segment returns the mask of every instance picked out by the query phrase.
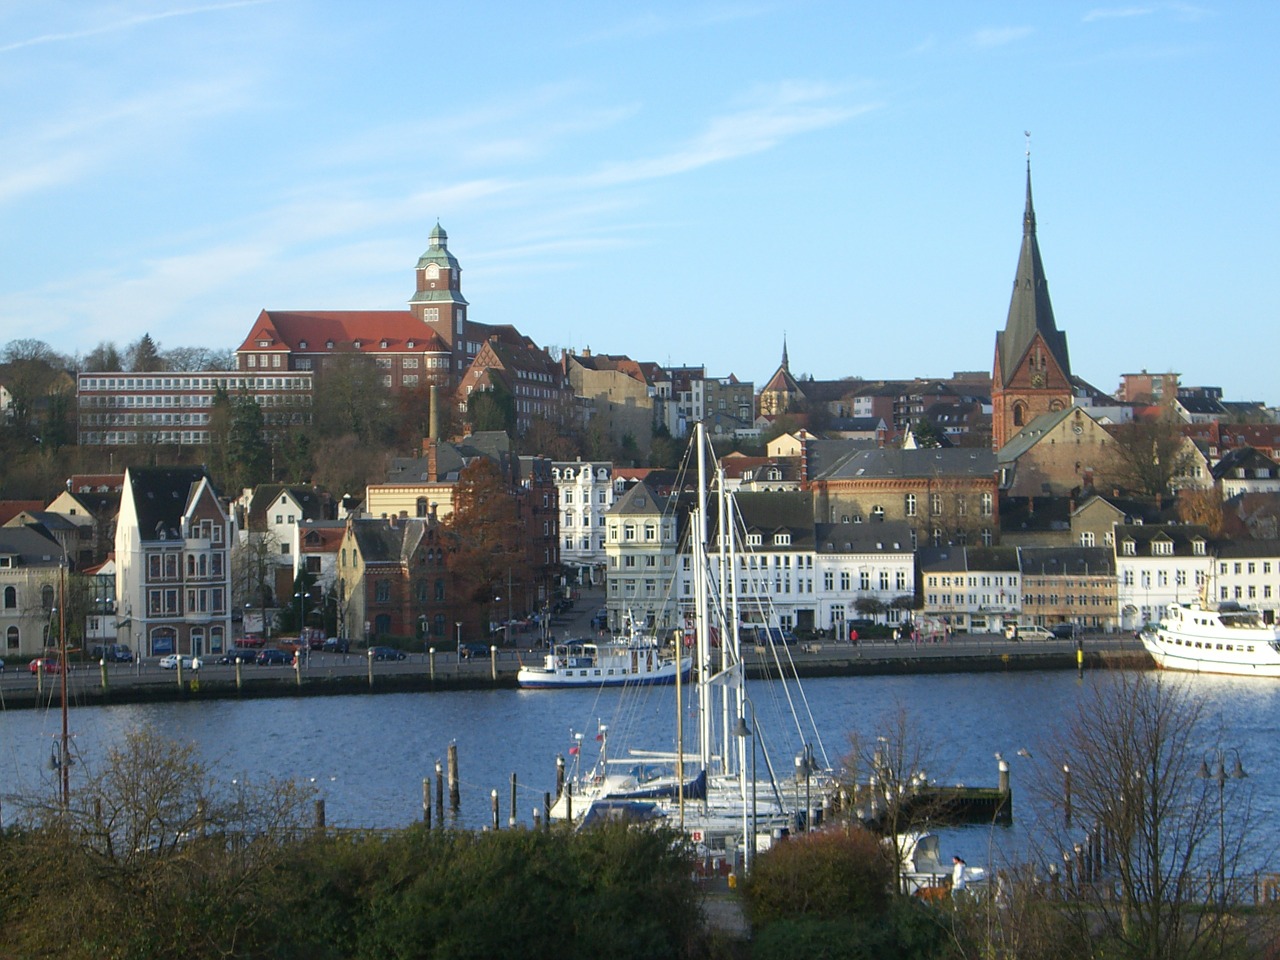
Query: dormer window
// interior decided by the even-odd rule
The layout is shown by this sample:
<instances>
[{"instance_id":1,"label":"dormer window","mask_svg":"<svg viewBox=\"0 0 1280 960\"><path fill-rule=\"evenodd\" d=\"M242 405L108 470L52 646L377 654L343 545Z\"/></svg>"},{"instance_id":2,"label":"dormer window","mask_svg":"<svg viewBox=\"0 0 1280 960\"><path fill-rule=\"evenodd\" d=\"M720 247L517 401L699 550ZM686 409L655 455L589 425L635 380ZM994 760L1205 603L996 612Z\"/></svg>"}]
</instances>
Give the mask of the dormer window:
<instances>
[{"instance_id":1,"label":"dormer window","mask_svg":"<svg viewBox=\"0 0 1280 960\"><path fill-rule=\"evenodd\" d=\"M308 349L308 342L305 340L301 340L298 345L300 350L304 350Z\"/></svg>"},{"instance_id":2,"label":"dormer window","mask_svg":"<svg viewBox=\"0 0 1280 960\"><path fill-rule=\"evenodd\" d=\"M1194 555L1200 556L1204 556L1206 552L1206 542L1202 539L1196 539L1192 541L1192 551Z\"/></svg>"},{"instance_id":3,"label":"dormer window","mask_svg":"<svg viewBox=\"0 0 1280 960\"><path fill-rule=\"evenodd\" d=\"M266 339L258 341L257 345L262 348L267 348L271 346L271 341Z\"/></svg>"},{"instance_id":4,"label":"dormer window","mask_svg":"<svg viewBox=\"0 0 1280 960\"><path fill-rule=\"evenodd\" d=\"M353 348L357 350L361 349L361 341L356 339L353 343Z\"/></svg>"},{"instance_id":5,"label":"dormer window","mask_svg":"<svg viewBox=\"0 0 1280 960\"><path fill-rule=\"evenodd\" d=\"M326 349L330 350L334 349L334 341L329 339L326 343Z\"/></svg>"},{"instance_id":6,"label":"dormer window","mask_svg":"<svg viewBox=\"0 0 1280 960\"><path fill-rule=\"evenodd\" d=\"M407 348L411 350L415 348L415 341L410 339L407 343Z\"/></svg>"},{"instance_id":7,"label":"dormer window","mask_svg":"<svg viewBox=\"0 0 1280 960\"><path fill-rule=\"evenodd\" d=\"M1173 542L1166 540L1156 540L1151 543L1151 551L1153 556L1169 556L1173 555Z\"/></svg>"},{"instance_id":8,"label":"dormer window","mask_svg":"<svg viewBox=\"0 0 1280 960\"><path fill-rule=\"evenodd\" d=\"M388 340L382 339L380 342L380 349L388 349Z\"/></svg>"},{"instance_id":9,"label":"dormer window","mask_svg":"<svg viewBox=\"0 0 1280 960\"><path fill-rule=\"evenodd\" d=\"M779 533L774 536L774 544L777 546L788 546L791 542L791 537L789 533Z\"/></svg>"},{"instance_id":10,"label":"dormer window","mask_svg":"<svg viewBox=\"0 0 1280 960\"><path fill-rule=\"evenodd\" d=\"M746 540L747 546L760 546L762 543L762 535L757 533L755 534L748 534Z\"/></svg>"},{"instance_id":11,"label":"dormer window","mask_svg":"<svg viewBox=\"0 0 1280 960\"><path fill-rule=\"evenodd\" d=\"M1122 554L1126 556L1136 556L1136 542L1130 539L1126 539L1121 545L1122 549Z\"/></svg>"}]
</instances>

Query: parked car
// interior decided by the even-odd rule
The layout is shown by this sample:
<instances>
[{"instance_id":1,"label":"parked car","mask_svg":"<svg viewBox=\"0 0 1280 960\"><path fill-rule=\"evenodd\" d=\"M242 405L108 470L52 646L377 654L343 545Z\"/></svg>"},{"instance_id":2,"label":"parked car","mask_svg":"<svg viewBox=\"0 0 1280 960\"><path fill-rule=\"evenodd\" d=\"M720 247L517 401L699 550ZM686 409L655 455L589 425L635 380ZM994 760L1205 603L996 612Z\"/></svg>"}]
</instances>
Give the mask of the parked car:
<instances>
[{"instance_id":1,"label":"parked car","mask_svg":"<svg viewBox=\"0 0 1280 960\"><path fill-rule=\"evenodd\" d=\"M261 666L276 666L281 665L285 666L289 665L292 661L291 655L283 650L276 648L265 648L257 652L255 663Z\"/></svg>"},{"instance_id":2,"label":"parked car","mask_svg":"<svg viewBox=\"0 0 1280 960\"><path fill-rule=\"evenodd\" d=\"M1006 635L1009 639L1019 641L1023 640L1038 641L1053 639L1054 635L1045 627L1033 625L1029 626L1020 625L1008 628Z\"/></svg>"},{"instance_id":3,"label":"parked car","mask_svg":"<svg viewBox=\"0 0 1280 960\"><path fill-rule=\"evenodd\" d=\"M36 658L30 662L29 667L30 672L34 674L39 672L43 669L46 674L57 674L62 672L62 664L60 660L52 658Z\"/></svg>"},{"instance_id":4,"label":"parked car","mask_svg":"<svg viewBox=\"0 0 1280 960\"><path fill-rule=\"evenodd\" d=\"M262 648L265 643L265 639L259 635L253 634L247 634L240 640L240 646L252 648Z\"/></svg>"},{"instance_id":5,"label":"parked car","mask_svg":"<svg viewBox=\"0 0 1280 960\"><path fill-rule=\"evenodd\" d=\"M200 670L200 662L199 658L169 654L159 659L159 665L162 669L171 670L176 670L180 663L183 670Z\"/></svg>"},{"instance_id":6,"label":"parked car","mask_svg":"<svg viewBox=\"0 0 1280 960\"><path fill-rule=\"evenodd\" d=\"M369 654L373 660L405 660L406 654L402 651L391 647L381 646L369 647Z\"/></svg>"},{"instance_id":7,"label":"parked car","mask_svg":"<svg viewBox=\"0 0 1280 960\"><path fill-rule=\"evenodd\" d=\"M471 642L458 643L458 656L460 660L465 660L489 657L490 649L487 644Z\"/></svg>"},{"instance_id":8,"label":"parked car","mask_svg":"<svg viewBox=\"0 0 1280 960\"><path fill-rule=\"evenodd\" d=\"M249 663L254 662L258 654L257 650L246 648L240 648L233 647L215 662L222 664Z\"/></svg>"},{"instance_id":9,"label":"parked car","mask_svg":"<svg viewBox=\"0 0 1280 960\"><path fill-rule=\"evenodd\" d=\"M1051 628L1051 632L1054 637L1060 639L1073 639L1080 634L1080 630L1079 625L1072 623L1060 623L1055 625Z\"/></svg>"},{"instance_id":10,"label":"parked car","mask_svg":"<svg viewBox=\"0 0 1280 960\"><path fill-rule=\"evenodd\" d=\"M350 648L349 640L345 638L333 637L329 637L323 641L322 650L329 652L348 653Z\"/></svg>"},{"instance_id":11,"label":"parked car","mask_svg":"<svg viewBox=\"0 0 1280 960\"><path fill-rule=\"evenodd\" d=\"M104 660L109 663L133 663L133 655L127 644L105 644L91 646L89 654L91 659L95 661Z\"/></svg>"}]
</instances>

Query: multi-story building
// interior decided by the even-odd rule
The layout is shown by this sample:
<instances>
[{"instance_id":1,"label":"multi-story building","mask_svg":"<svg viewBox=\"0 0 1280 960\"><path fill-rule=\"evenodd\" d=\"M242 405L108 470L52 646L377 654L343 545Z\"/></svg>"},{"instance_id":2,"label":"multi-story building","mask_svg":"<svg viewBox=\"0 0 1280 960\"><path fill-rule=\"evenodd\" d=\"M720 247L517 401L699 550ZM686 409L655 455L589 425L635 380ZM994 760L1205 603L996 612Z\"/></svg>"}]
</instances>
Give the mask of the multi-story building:
<instances>
[{"instance_id":1,"label":"multi-story building","mask_svg":"<svg viewBox=\"0 0 1280 960\"><path fill-rule=\"evenodd\" d=\"M1205 526L1176 524L1116 524L1113 537L1117 588L1117 604L1120 628L1126 630L1138 629L1147 624L1159 620L1168 604L1192 599L1200 595L1214 565L1208 549L1208 532Z\"/></svg>"},{"instance_id":2,"label":"multi-story building","mask_svg":"<svg viewBox=\"0 0 1280 960\"><path fill-rule=\"evenodd\" d=\"M1267 622L1275 624L1280 616L1280 540L1240 540L1223 542L1218 545L1209 599L1234 602L1260 611Z\"/></svg>"},{"instance_id":3,"label":"multi-story building","mask_svg":"<svg viewBox=\"0 0 1280 960\"><path fill-rule=\"evenodd\" d=\"M941 628L960 632L999 633L1006 620L1016 620L1021 616L1022 583L1016 548L945 547L921 549L918 558L921 582L922 619L927 630L934 633Z\"/></svg>"},{"instance_id":4,"label":"multi-story building","mask_svg":"<svg viewBox=\"0 0 1280 960\"><path fill-rule=\"evenodd\" d=\"M995 455L991 451L959 448L935 449L876 449L855 451L812 481L815 516L819 521L856 523L895 520L905 521L912 529L913 545L992 545L998 537Z\"/></svg>"},{"instance_id":5,"label":"multi-story building","mask_svg":"<svg viewBox=\"0 0 1280 960\"><path fill-rule=\"evenodd\" d=\"M1022 588L1022 614L1027 621L1044 627L1062 623L1075 623L1090 631L1113 630L1119 626L1117 611L1117 583L1113 550L1103 547L1037 548L1023 547L1018 550Z\"/></svg>"},{"instance_id":6,"label":"multi-story building","mask_svg":"<svg viewBox=\"0 0 1280 960\"><path fill-rule=\"evenodd\" d=\"M1180 374L1172 372L1151 374L1145 368L1139 373L1123 373L1115 397L1122 403L1146 405L1158 405L1174 399L1179 395Z\"/></svg>"},{"instance_id":7,"label":"multi-story building","mask_svg":"<svg viewBox=\"0 0 1280 960\"><path fill-rule=\"evenodd\" d=\"M828 631L834 637L847 638L846 623L854 619L870 618L895 625L909 618L914 603L915 581L915 553L911 546L909 526L904 523L886 522L875 524L814 524L814 590L813 627ZM795 623L798 628L805 626L804 607L796 611Z\"/></svg>"},{"instance_id":8,"label":"multi-story building","mask_svg":"<svg viewBox=\"0 0 1280 960\"><path fill-rule=\"evenodd\" d=\"M561 356L561 363L583 417L601 430L604 438L611 444L621 444L626 437L631 437L642 454L647 454L650 448L653 430L659 414L655 381L662 379L661 369L655 364L635 361L626 356L593 354L590 350L583 350L580 354L567 351Z\"/></svg>"},{"instance_id":9,"label":"multi-story building","mask_svg":"<svg viewBox=\"0 0 1280 960\"><path fill-rule=\"evenodd\" d=\"M263 411L265 433L270 437L310 423L314 396L312 373L281 368L276 370L127 373L84 373L76 378L80 445L117 445L162 444L205 445L210 444L210 418L215 398L221 393L234 400L243 397L253 400Z\"/></svg>"},{"instance_id":10,"label":"multi-story building","mask_svg":"<svg viewBox=\"0 0 1280 960\"><path fill-rule=\"evenodd\" d=\"M371 642L388 637L415 637L428 641L446 642L454 637L453 626L462 615L450 580L448 539L436 518L402 518L394 516L383 519L348 519L338 556L336 589L341 635ZM471 623L471 630L479 629L478 621Z\"/></svg>"},{"instance_id":11,"label":"multi-story building","mask_svg":"<svg viewBox=\"0 0 1280 960\"><path fill-rule=\"evenodd\" d=\"M144 657L174 653L197 655L221 653L231 634L231 573L228 554L232 527L204 468L128 468L126 472L115 542L117 614L121 617L118 635Z\"/></svg>"},{"instance_id":12,"label":"multi-story building","mask_svg":"<svg viewBox=\"0 0 1280 960\"><path fill-rule=\"evenodd\" d=\"M631 625L651 631L665 632L674 628L679 621L671 594L678 544L679 512L674 510L668 498L660 496L641 480L624 492L615 502L605 517L607 570L606 608L610 630L623 632Z\"/></svg>"},{"instance_id":13,"label":"multi-story building","mask_svg":"<svg viewBox=\"0 0 1280 960\"><path fill-rule=\"evenodd\" d=\"M462 379L457 393L459 412L466 416L473 394L484 391L505 391L514 406L516 434L524 434L535 419L543 419L561 425L571 419L572 391L560 365L552 359L545 349L538 347L525 337L522 342L510 337L504 339L495 334L484 342Z\"/></svg>"},{"instance_id":14,"label":"multi-story building","mask_svg":"<svg viewBox=\"0 0 1280 960\"><path fill-rule=\"evenodd\" d=\"M606 526L605 519L615 500L612 463L605 461L552 462L551 469L557 490L560 510L561 562L567 569L575 572L579 584L603 582L608 560L605 549Z\"/></svg>"},{"instance_id":15,"label":"multi-story building","mask_svg":"<svg viewBox=\"0 0 1280 960\"><path fill-rule=\"evenodd\" d=\"M13 657L34 657L42 654L50 636L57 633L51 629L58 601L59 579L63 566L64 556L61 545L38 526L0 525L0 630L5 655Z\"/></svg>"}]
</instances>

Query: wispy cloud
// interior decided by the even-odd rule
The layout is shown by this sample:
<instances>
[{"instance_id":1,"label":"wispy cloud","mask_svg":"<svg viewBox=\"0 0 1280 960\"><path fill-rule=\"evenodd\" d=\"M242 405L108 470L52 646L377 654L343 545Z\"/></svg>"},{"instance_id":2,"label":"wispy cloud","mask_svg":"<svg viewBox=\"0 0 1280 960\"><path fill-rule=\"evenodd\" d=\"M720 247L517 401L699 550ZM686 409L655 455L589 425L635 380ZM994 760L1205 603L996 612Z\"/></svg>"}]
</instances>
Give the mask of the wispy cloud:
<instances>
[{"instance_id":1,"label":"wispy cloud","mask_svg":"<svg viewBox=\"0 0 1280 960\"><path fill-rule=\"evenodd\" d=\"M1157 11L1155 7L1139 7L1099 8L1088 11L1083 18L1083 22L1091 22L1103 20L1131 18L1149 15Z\"/></svg>"},{"instance_id":2,"label":"wispy cloud","mask_svg":"<svg viewBox=\"0 0 1280 960\"><path fill-rule=\"evenodd\" d=\"M1019 41L1029 36L1034 32L1032 27L1015 27L984 28L977 31L971 36L971 42L976 46L983 48L991 48L1005 45Z\"/></svg>"},{"instance_id":3,"label":"wispy cloud","mask_svg":"<svg viewBox=\"0 0 1280 960\"><path fill-rule=\"evenodd\" d=\"M275 2L275 0L228 0L224 2L131 16L80 30L44 34L0 46L0 54L30 47L67 42L123 31L159 21Z\"/></svg>"},{"instance_id":4,"label":"wispy cloud","mask_svg":"<svg viewBox=\"0 0 1280 960\"><path fill-rule=\"evenodd\" d=\"M839 124L855 116L875 109L877 105L844 106L825 103L835 91L828 86L790 82L780 85L770 94L752 98L757 107L712 119L702 134L665 154L607 165L585 178L585 182L600 186L664 177L766 150L793 136Z\"/></svg>"}]
</instances>

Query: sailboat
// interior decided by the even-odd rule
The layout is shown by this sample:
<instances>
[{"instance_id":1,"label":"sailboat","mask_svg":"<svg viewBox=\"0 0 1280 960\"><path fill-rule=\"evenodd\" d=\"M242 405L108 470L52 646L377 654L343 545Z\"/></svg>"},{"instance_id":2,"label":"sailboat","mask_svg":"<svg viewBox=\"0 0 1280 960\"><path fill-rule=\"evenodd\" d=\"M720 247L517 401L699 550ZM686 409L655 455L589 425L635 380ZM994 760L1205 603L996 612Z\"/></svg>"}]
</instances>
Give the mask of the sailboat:
<instances>
[{"instance_id":1,"label":"sailboat","mask_svg":"<svg viewBox=\"0 0 1280 960\"><path fill-rule=\"evenodd\" d=\"M779 833L812 825L834 789L835 780L799 684L793 677L779 680L760 690L785 704L795 728L796 762L794 775L781 776L755 702L748 694L740 637L741 612L735 572L744 538L738 527L734 498L726 489L718 463L713 474L708 463L708 446L702 424L697 425L694 442L698 465L697 504L691 515L690 536L693 605L692 634L696 702L693 746L686 752L680 684L676 684L676 749L663 751L630 749L620 756L609 755L607 738L602 738L599 760L579 776L569 778L552 810L552 818L587 823L602 815L660 817L685 832L710 857L741 849L744 859ZM717 536L709 538L711 489L716 495ZM791 665L785 646L773 653L778 667ZM752 602L766 608L768 598L753 598ZM755 762L763 755L762 770ZM771 727L768 734L783 735Z\"/></svg>"}]
</instances>

